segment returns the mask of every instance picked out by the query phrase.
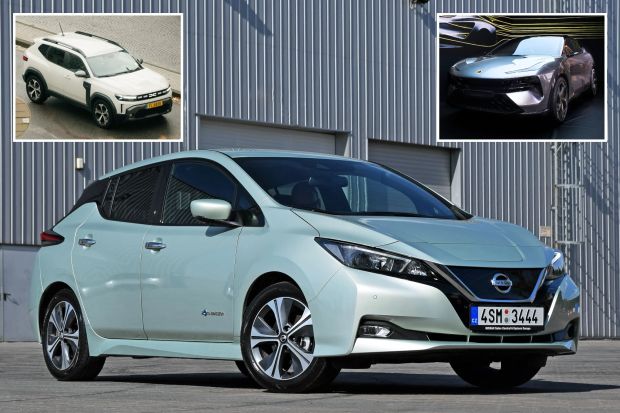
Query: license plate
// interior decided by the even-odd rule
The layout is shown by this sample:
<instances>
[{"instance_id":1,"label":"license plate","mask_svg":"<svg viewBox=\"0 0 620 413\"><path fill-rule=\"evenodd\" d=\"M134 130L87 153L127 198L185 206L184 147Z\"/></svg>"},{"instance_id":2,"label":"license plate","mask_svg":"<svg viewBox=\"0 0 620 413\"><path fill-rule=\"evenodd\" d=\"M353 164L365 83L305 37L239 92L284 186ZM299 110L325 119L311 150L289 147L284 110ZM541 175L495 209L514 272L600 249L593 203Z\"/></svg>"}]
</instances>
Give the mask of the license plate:
<instances>
[{"instance_id":1,"label":"license plate","mask_svg":"<svg viewBox=\"0 0 620 413\"><path fill-rule=\"evenodd\" d=\"M147 104L147 109L151 109L163 106L164 102L165 101L162 100L153 102Z\"/></svg>"},{"instance_id":2,"label":"license plate","mask_svg":"<svg viewBox=\"0 0 620 413\"><path fill-rule=\"evenodd\" d=\"M475 306L470 306L470 329L478 331L529 331L542 330L544 323L544 307L533 307Z\"/></svg>"}]
</instances>

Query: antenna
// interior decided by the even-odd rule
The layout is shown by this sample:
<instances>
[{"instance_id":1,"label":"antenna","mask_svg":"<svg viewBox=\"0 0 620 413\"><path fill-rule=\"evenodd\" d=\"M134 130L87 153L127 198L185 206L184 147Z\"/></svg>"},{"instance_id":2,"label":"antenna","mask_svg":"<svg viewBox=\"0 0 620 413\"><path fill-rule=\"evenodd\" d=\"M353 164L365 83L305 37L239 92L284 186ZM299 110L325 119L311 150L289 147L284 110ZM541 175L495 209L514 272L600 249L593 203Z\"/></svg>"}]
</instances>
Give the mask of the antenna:
<instances>
[{"instance_id":1,"label":"antenna","mask_svg":"<svg viewBox=\"0 0 620 413\"><path fill-rule=\"evenodd\" d=\"M64 36L64 32L62 28L62 26L60 22L57 23L59 24L62 36Z\"/></svg>"}]
</instances>

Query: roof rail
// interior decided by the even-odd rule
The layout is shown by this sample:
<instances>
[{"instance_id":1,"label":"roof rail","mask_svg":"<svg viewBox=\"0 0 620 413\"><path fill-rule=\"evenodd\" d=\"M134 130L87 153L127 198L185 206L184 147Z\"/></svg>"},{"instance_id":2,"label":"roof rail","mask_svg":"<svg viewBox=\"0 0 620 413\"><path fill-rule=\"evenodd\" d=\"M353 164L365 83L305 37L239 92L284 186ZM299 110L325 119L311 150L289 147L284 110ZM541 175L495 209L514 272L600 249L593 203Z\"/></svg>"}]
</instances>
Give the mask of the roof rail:
<instances>
[{"instance_id":1,"label":"roof rail","mask_svg":"<svg viewBox=\"0 0 620 413\"><path fill-rule=\"evenodd\" d=\"M80 35L97 38L105 41L112 44L117 46L124 50L125 50L120 44L112 40L93 34L87 32L79 31L75 31L75 33Z\"/></svg>"},{"instance_id":2,"label":"roof rail","mask_svg":"<svg viewBox=\"0 0 620 413\"><path fill-rule=\"evenodd\" d=\"M74 51L80 54L85 57L87 57L86 56L82 50L73 46L67 44L63 42L55 40L48 38L43 38L43 40L54 44L59 45Z\"/></svg>"}]
</instances>

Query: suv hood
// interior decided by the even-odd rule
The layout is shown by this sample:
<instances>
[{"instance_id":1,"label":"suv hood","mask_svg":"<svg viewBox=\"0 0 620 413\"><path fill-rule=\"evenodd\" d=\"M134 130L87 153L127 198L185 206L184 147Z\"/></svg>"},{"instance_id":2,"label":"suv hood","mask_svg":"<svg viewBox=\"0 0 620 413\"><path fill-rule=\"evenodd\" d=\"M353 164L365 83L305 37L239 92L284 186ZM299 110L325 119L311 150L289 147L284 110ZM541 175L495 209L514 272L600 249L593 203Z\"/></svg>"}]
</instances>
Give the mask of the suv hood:
<instances>
[{"instance_id":1,"label":"suv hood","mask_svg":"<svg viewBox=\"0 0 620 413\"><path fill-rule=\"evenodd\" d=\"M470 58L459 61L453 67L453 74L460 76L474 78L503 78L520 77L529 71L537 71L548 63L554 62L556 59L550 56L532 55L530 56L483 56L475 58Z\"/></svg>"},{"instance_id":2,"label":"suv hood","mask_svg":"<svg viewBox=\"0 0 620 413\"><path fill-rule=\"evenodd\" d=\"M160 74L148 68L142 68L144 69L133 72L121 74L109 77L97 78L98 82L115 93L125 95L136 95L153 92L165 89L169 86L168 80Z\"/></svg>"},{"instance_id":3,"label":"suv hood","mask_svg":"<svg viewBox=\"0 0 620 413\"><path fill-rule=\"evenodd\" d=\"M446 265L487 267L492 266L531 268L543 268L550 262L552 250L544 245L532 234L519 226L499 221L483 219L475 217L468 220L454 220L423 218L395 217L333 216L305 211L293 211L316 229L322 237L376 247L406 255Z\"/></svg>"}]
</instances>

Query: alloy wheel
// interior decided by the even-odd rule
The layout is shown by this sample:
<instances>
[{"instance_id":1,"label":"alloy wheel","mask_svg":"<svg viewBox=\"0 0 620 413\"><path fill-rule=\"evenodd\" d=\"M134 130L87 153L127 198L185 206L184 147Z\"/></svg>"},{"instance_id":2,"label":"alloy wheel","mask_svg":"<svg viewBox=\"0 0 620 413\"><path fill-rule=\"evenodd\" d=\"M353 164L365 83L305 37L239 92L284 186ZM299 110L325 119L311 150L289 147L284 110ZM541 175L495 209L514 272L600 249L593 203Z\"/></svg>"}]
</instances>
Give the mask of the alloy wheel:
<instances>
[{"instance_id":1,"label":"alloy wheel","mask_svg":"<svg viewBox=\"0 0 620 413\"><path fill-rule=\"evenodd\" d=\"M41 95L41 86L37 79L33 78L32 78L28 81L27 88L27 92L30 98L35 101L39 99Z\"/></svg>"},{"instance_id":2,"label":"alloy wheel","mask_svg":"<svg viewBox=\"0 0 620 413\"><path fill-rule=\"evenodd\" d=\"M95 106L95 118L98 123L103 126L107 125L109 123L110 115L108 108L104 103L97 103Z\"/></svg>"},{"instance_id":3,"label":"alloy wheel","mask_svg":"<svg viewBox=\"0 0 620 413\"><path fill-rule=\"evenodd\" d=\"M79 352L79 340L80 334L78 317L74 307L68 301L60 301L54 307L50 315L46 331L46 349L49 359L57 370L66 370L74 365Z\"/></svg>"},{"instance_id":4,"label":"alloy wheel","mask_svg":"<svg viewBox=\"0 0 620 413\"><path fill-rule=\"evenodd\" d=\"M562 120L565 118L567 112L568 106L568 90L567 86L565 82L559 82L556 92L556 109L555 107L557 119Z\"/></svg>"},{"instance_id":5,"label":"alloy wheel","mask_svg":"<svg viewBox=\"0 0 620 413\"><path fill-rule=\"evenodd\" d=\"M312 319L310 311L304 303L292 297L279 297L266 303L260 310L252 323L250 343L253 360L263 373L276 380L289 380L297 377L307 370L313 360L314 339Z\"/></svg>"}]
</instances>

